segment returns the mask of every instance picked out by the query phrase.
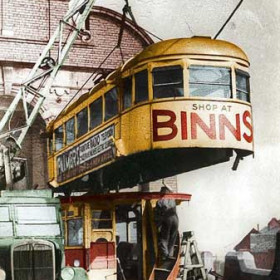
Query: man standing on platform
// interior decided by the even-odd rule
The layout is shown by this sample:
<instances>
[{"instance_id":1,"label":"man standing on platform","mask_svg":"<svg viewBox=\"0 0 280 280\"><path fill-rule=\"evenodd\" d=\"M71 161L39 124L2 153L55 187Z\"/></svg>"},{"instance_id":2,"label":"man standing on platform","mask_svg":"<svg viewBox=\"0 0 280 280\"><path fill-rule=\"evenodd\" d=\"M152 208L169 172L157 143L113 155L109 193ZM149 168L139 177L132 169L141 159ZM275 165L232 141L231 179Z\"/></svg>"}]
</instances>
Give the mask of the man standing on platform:
<instances>
[{"instance_id":1,"label":"man standing on platform","mask_svg":"<svg viewBox=\"0 0 280 280\"><path fill-rule=\"evenodd\" d=\"M173 199L167 198L163 198L158 201L157 202L155 210L156 221L159 231L159 251L162 262L169 258L172 258L174 254L174 246L176 241L178 230L178 217L176 211L176 201ZM167 185L164 184L160 191L163 194L167 194L172 193L172 189Z\"/></svg>"}]
</instances>

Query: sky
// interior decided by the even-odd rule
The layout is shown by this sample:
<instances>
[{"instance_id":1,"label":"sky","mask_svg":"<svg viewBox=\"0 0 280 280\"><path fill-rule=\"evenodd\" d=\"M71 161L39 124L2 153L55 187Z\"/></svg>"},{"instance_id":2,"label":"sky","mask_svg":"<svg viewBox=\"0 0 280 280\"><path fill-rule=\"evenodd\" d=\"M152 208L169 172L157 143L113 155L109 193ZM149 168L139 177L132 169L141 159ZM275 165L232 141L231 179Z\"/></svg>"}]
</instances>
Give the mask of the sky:
<instances>
[{"instance_id":1,"label":"sky","mask_svg":"<svg viewBox=\"0 0 280 280\"><path fill-rule=\"evenodd\" d=\"M199 249L203 251L210 251L214 254L221 257L229 251L253 228L266 226L272 217L280 218L280 174L279 169L280 159L280 129L278 125L280 118L280 95L278 91L280 84L279 74L280 70L280 0L244 0L239 9L221 34L218 39L227 40L241 47L248 55L251 65L250 69L255 147L255 156L246 157L240 163L237 171L231 171L233 159L229 162L178 175L178 191L192 194L192 199L190 203L179 207L180 225L181 230L194 230ZM240 0L128 0L138 24L163 39L185 37L200 35L213 37L218 31ZM97 0L96 5L104 6L121 12L125 1L117 0Z\"/></svg>"}]
</instances>

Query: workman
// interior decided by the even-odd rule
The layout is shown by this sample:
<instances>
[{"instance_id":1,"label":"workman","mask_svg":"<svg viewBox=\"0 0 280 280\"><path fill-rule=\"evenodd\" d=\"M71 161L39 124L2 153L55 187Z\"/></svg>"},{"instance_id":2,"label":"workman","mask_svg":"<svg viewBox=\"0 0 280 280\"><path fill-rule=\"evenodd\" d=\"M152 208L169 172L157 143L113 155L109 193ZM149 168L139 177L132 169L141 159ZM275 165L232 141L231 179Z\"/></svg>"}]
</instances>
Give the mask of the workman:
<instances>
[{"instance_id":1,"label":"workman","mask_svg":"<svg viewBox=\"0 0 280 280\"><path fill-rule=\"evenodd\" d=\"M155 211L156 224L157 224L159 232L159 251L162 262L166 260L166 259L174 257L174 246L176 241L178 230L178 217L176 211L176 203L174 199L167 198L163 198L157 201ZM164 194L172 193L172 189L168 185L164 185L160 191L163 195Z\"/></svg>"}]
</instances>

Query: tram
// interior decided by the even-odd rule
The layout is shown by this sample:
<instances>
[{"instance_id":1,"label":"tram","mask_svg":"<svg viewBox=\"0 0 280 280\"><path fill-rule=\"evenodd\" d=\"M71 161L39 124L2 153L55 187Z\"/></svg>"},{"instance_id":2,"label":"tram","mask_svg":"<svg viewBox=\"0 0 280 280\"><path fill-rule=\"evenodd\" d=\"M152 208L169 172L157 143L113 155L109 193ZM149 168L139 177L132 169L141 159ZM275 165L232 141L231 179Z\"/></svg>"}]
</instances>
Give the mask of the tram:
<instances>
[{"instance_id":1,"label":"tram","mask_svg":"<svg viewBox=\"0 0 280 280\"><path fill-rule=\"evenodd\" d=\"M48 127L48 156L49 184L58 190L89 190L95 192L124 188L227 161L236 153L238 159L252 154L254 150L251 98L249 82L249 60L243 50L231 43L206 37L194 37L161 41L148 47L109 75L92 89L66 108Z\"/></svg>"},{"instance_id":2,"label":"tram","mask_svg":"<svg viewBox=\"0 0 280 280\"><path fill-rule=\"evenodd\" d=\"M180 242L179 235L174 253L174 258L165 269L161 268L158 261L158 231L156 227L155 220L154 210L156 203L159 199L175 199L177 204L179 204L184 201L190 201L192 195L186 194L174 193L164 194L159 192L155 193L124 192L103 194L66 197L61 197L62 211L62 216L65 232L65 257L66 265L83 268L88 271L89 279L100 280L108 279L109 280L152 280L167 279L174 280L178 274L180 262Z\"/></svg>"}]
</instances>

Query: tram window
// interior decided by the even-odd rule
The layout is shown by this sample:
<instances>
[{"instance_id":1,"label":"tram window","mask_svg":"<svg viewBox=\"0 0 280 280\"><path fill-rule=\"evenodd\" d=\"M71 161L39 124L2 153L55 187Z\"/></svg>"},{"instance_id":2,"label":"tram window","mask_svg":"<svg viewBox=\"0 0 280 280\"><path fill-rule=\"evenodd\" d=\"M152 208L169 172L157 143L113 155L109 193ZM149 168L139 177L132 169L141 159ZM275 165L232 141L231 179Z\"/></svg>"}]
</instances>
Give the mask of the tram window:
<instances>
[{"instance_id":1,"label":"tram window","mask_svg":"<svg viewBox=\"0 0 280 280\"><path fill-rule=\"evenodd\" d=\"M90 128L92 129L96 127L102 123L103 115L103 108L102 103L103 105L102 98L103 97L100 97L92 103L90 105Z\"/></svg>"},{"instance_id":2,"label":"tram window","mask_svg":"<svg viewBox=\"0 0 280 280\"><path fill-rule=\"evenodd\" d=\"M123 109L125 109L129 108L132 104L132 77L128 77L123 80Z\"/></svg>"},{"instance_id":3,"label":"tram window","mask_svg":"<svg viewBox=\"0 0 280 280\"><path fill-rule=\"evenodd\" d=\"M162 67L158 67L153 69L153 95L155 99L158 98L175 97L182 96L184 95L183 88L183 69L178 65L179 66Z\"/></svg>"},{"instance_id":4,"label":"tram window","mask_svg":"<svg viewBox=\"0 0 280 280\"><path fill-rule=\"evenodd\" d=\"M71 119L67 121L65 125L66 137L66 145L71 144L73 141L74 143L75 137L75 122L74 118L71 118Z\"/></svg>"},{"instance_id":5,"label":"tram window","mask_svg":"<svg viewBox=\"0 0 280 280\"><path fill-rule=\"evenodd\" d=\"M88 132L88 113L87 108L85 108L77 114L77 137L81 137L83 135Z\"/></svg>"},{"instance_id":6,"label":"tram window","mask_svg":"<svg viewBox=\"0 0 280 280\"><path fill-rule=\"evenodd\" d=\"M58 151L63 147L63 126L58 127L57 130L56 128L54 132L55 134L55 150Z\"/></svg>"},{"instance_id":7,"label":"tram window","mask_svg":"<svg viewBox=\"0 0 280 280\"><path fill-rule=\"evenodd\" d=\"M111 212L106 210L93 210L92 213L92 229L108 229L112 228L112 223Z\"/></svg>"},{"instance_id":8,"label":"tram window","mask_svg":"<svg viewBox=\"0 0 280 280\"><path fill-rule=\"evenodd\" d=\"M231 73L229 68L220 67L202 66L190 66L189 71L190 81L189 79L190 95L193 96L206 97L210 97L231 98L231 77L230 73Z\"/></svg>"},{"instance_id":9,"label":"tram window","mask_svg":"<svg viewBox=\"0 0 280 280\"><path fill-rule=\"evenodd\" d=\"M71 219L67 221L68 235L68 246L79 246L83 244L83 223L82 218L77 218L79 219Z\"/></svg>"},{"instance_id":10,"label":"tram window","mask_svg":"<svg viewBox=\"0 0 280 280\"><path fill-rule=\"evenodd\" d=\"M147 70L144 70L135 74L135 103L139 103L139 102L148 100L148 74Z\"/></svg>"},{"instance_id":11,"label":"tram window","mask_svg":"<svg viewBox=\"0 0 280 280\"><path fill-rule=\"evenodd\" d=\"M237 99L243 100L249 102L250 102L250 98L249 91L250 93L249 80L249 74L245 72L238 70L236 73L236 88L237 92L236 93Z\"/></svg>"},{"instance_id":12,"label":"tram window","mask_svg":"<svg viewBox=\"0 0 280 280\"><path fill-rule=\"evenodd\" d=\"M118 114L118 95L117 90L118 89L114 88L105 94L105 121L106 121Z\"/></svg>"}]
</instances>

